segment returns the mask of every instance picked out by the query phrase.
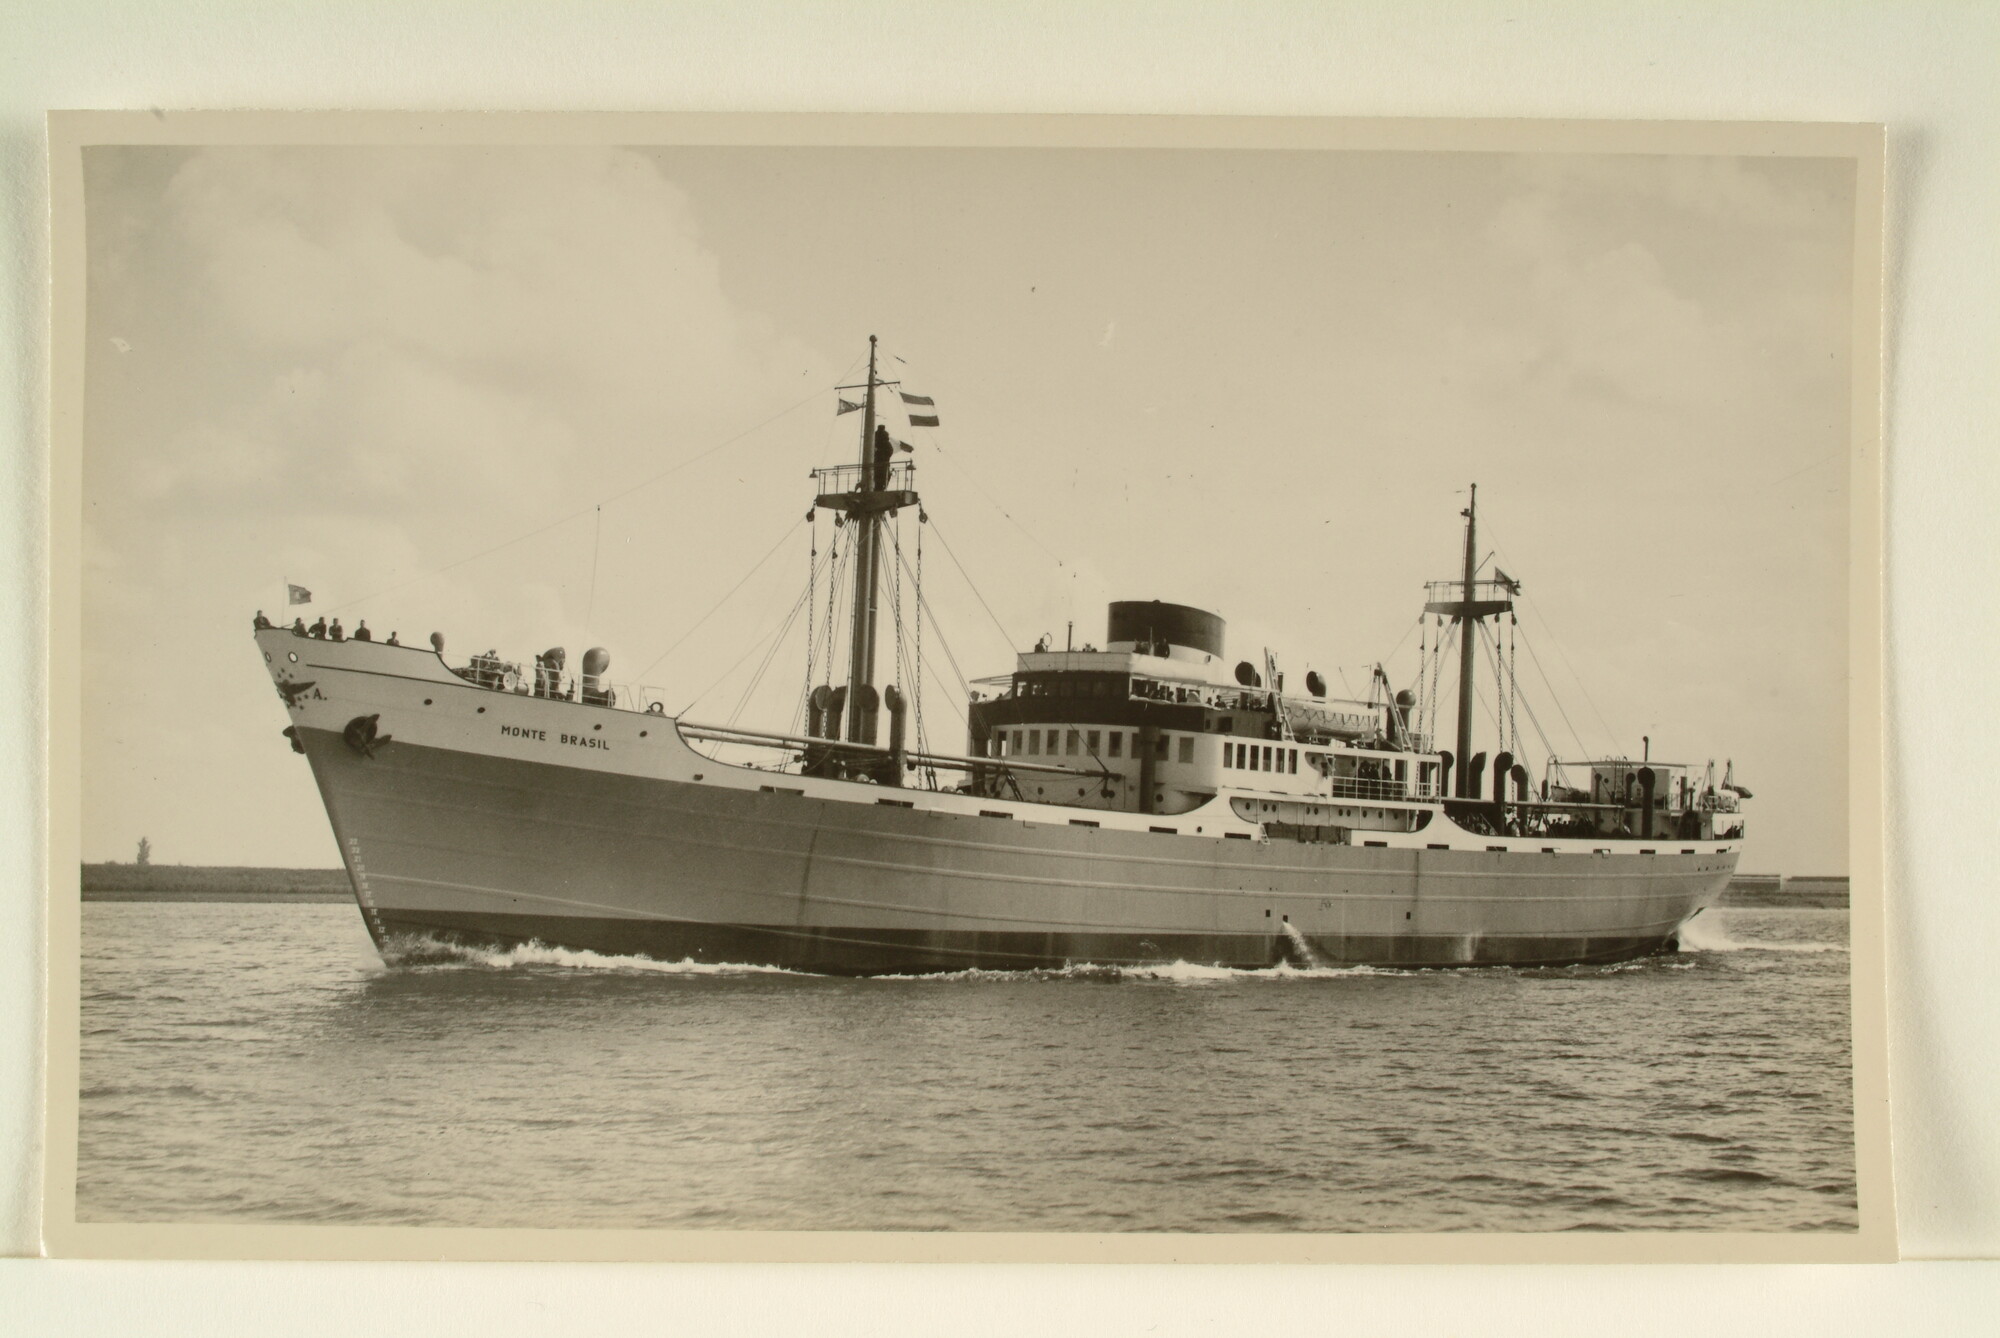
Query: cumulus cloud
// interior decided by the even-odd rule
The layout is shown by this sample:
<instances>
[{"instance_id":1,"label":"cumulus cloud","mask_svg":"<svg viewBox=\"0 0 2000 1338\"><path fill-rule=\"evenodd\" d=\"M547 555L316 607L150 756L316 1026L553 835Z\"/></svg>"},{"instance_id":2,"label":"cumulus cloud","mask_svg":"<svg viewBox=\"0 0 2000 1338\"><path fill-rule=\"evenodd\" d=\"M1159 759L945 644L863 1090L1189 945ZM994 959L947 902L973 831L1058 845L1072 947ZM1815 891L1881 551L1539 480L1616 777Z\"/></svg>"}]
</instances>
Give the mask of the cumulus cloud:
<instances>
[{"instance_id":1,"label":"cumulus cloud","mask_svg":"<svg viewBox=\"0 0 2000 1338\"><path fill-rule=\"evenodd\" d=\"M400 588L358 611L415 636L440 625L518 649L580 634L592 594L591 552L608 537L580 525L411 586L412 580L581 508L769 415L833 378L825 359L733 301L685 196L645 157L619 150L309 148L99 149L91 166L93 344L86 442L89 732L94 743L139 739L188 699L216 714L254 720L269 690L247 657L218 676L199 658L136 646L131 629L163 629L210 647L289 577L312 586L325 604ZM675 515L675 552L708 551L727 564L768 536L747 535L714 508L686 509L668 491L609 516L611 562L644 569L662 562L660 511ZM142 813L161 799L135 777L99 773L107 804ZM280 761L258 751L215 766L225 785L254 783ZM778 454L746 463L755 483L795 485L796 461ZM666 630L627 613L628 645L658 649Z\"/></svg>"}]
</instances>

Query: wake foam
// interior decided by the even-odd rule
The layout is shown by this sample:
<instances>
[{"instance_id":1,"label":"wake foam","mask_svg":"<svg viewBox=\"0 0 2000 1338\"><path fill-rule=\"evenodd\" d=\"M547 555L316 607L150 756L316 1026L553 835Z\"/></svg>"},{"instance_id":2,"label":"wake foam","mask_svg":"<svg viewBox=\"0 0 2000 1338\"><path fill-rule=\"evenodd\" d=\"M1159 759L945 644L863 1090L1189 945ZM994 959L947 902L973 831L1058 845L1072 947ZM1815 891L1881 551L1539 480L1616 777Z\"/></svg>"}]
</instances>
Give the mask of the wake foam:
<instances>
[{"instance_id":1,"label":"wake foam","mask_svg":"<svg viewBox=\"0 0 2000 1338\"><path fill-rule=\"evenodd\" d=\"M1687 922L1678 932L1682 952L1759 952L1818 953L1847 951L1847 945L1839 943L1783 941L1736 938L1729 933L1722 917L1711 910Z\"/></svg>"},{"instance_id":2,"label":"wake foam","mask_svg":"<svg viewBox=\"0 0 2000 1338\"><path fill-rule=\"evenodd\" d=\"M1285 963L1263 968L1240 968L1191 963L1179 960L1171 963L1142 965L1069 964L1063 967L1002 970L974 968L952 971L872 976L868 979L895 981L957 981L1002 983L1044 980L1115 981L1159 981L1183 984L1204 984L1250 980L1304 980L1401 975L1414 973L1362 965L1337 967L1321 966L1302 968Z\"/></svg>"},{"instance_id":3,"label":"wake foam","mask_svg":"<svg viewBox=\"0 0 2000 1338\"><path fill-rule=\"evenodd\" d=\"M472 969L507 970L528 967L550 967L577 970L631 972L677 975L807 974L767 965L699 962L688 959L672 962L633 955L610 955L550 946L536 941L506 949L471 946L423 936L391 936L381 947L382 962L392 969Z\"/></svg>"}]
</instances>

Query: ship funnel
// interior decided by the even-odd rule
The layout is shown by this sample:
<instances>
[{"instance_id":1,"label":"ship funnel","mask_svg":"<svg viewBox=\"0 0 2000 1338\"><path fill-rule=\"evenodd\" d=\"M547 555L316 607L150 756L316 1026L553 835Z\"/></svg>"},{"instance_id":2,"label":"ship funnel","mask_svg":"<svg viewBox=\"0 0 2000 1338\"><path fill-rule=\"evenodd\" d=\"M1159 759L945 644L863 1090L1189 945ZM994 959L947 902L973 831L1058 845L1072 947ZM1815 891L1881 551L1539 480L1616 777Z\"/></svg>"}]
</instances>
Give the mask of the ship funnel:
<instances>
[{"instance_id":1,"label":"ship funnel","mask_svg":"<svg viewBox=\"0 0 2000 1338\"><path fill-rule=\"evenodd\" d=\"M1167 656L1175 649L1218 658L1223 654L1225 623L1218 615L1192 607L1158 601L1119 601L1109 604L1107 627L1107 650Z\"/></svg>"}]
</instances>

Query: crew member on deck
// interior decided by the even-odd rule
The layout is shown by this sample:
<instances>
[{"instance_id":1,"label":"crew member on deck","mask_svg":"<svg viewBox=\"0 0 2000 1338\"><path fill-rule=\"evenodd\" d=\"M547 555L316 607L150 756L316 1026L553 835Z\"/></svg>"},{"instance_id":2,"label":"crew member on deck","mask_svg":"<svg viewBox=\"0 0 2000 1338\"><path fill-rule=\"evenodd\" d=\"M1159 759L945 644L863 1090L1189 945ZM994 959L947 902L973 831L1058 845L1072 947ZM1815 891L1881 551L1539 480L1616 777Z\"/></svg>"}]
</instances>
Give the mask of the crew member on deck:
<instances>
[{"instance_id":1,"label":"crew member on deck","mask_svg":"<svg viewBox=\"0 0 2000 1338\"><path fill-rule=\"evenodd\" d=\"M253 622L253 630L261 631L272 627L271 622L260 609L256 613Z\"/></svg>"},{"instance_id":2,"label":"crew member on deck","mask_svg":"<svg viewBox=\"0 0 2000 1338\"><path fill-rule=\"evenodd\" d=\"M337 617L331 621L329 636L333 641L343 641L347 638Z\"/></svg>"},{"instance_id":3,"label":"crew member on deck","mask_svg":"<svg viewBox=\"0 0 2000 1338\"><path fill-rule=\"evenodd\" d=\"M308 635L306 626L303 622L302 617L296 617L291 630L294 635L303 637Z\"/></svg>"},{"instance_id":4,"label":"crew member on deck","mask_svg":"<svg viewBox=\"0 0 2000 1338\"><path fill-rule=\"evenodd\" d=\"M398 633L393 629L387 639L386 644L390 646L400 646L400 642L398 638Z\"/></svg>"},{"instance_id":5,"label":"crew member on deck","mask_svg":"<svg viewBox=\"0 0 2000 1338\"><path fill-rule=\"evenodd\" d=\"M327 634L327 624L323 615L309 630L308 635L316 639L324 639Z\"/></svg>"},{"instance_id":6,"label":"crew member on deck","mask_svg":"<svg viewBox=\"0 0 2000 1338\"><path fill-rule=\"evenodd\" d=\"M364 618L358 624L353 634L353 638L358 641L373 641L373 634L368 628Z\"/></svg>"}]
</instances>

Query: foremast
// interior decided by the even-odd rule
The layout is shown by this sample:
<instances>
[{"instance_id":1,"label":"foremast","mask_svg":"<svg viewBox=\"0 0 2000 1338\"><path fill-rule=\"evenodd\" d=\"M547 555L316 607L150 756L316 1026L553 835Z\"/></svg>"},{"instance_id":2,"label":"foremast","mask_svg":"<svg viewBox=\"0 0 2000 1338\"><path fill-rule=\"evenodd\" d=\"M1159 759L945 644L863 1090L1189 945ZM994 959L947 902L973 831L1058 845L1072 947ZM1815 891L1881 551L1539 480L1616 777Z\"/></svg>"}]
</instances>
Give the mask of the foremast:
<instances>
[{"instance_id":1,"label":"foremast","mask_svg":"<svg viewBox=\"0 0 2000 1338\"><path fill-rule=\"evenodd\" d=\"M877 390L901 383L879 378L877 338L871 334L866 382L837 390L863 390L859 461L855 466L814 471L819 488L814 507L834 511L849 531L854 572L846 697L846 742L874 746L881 697L874 683L878 632L878 605L884 524L889 517L918 502L911 464L894 460L898 444L878 418ZM891 712L898 707L892 695Z\"/></svg>"}]
</instances>

